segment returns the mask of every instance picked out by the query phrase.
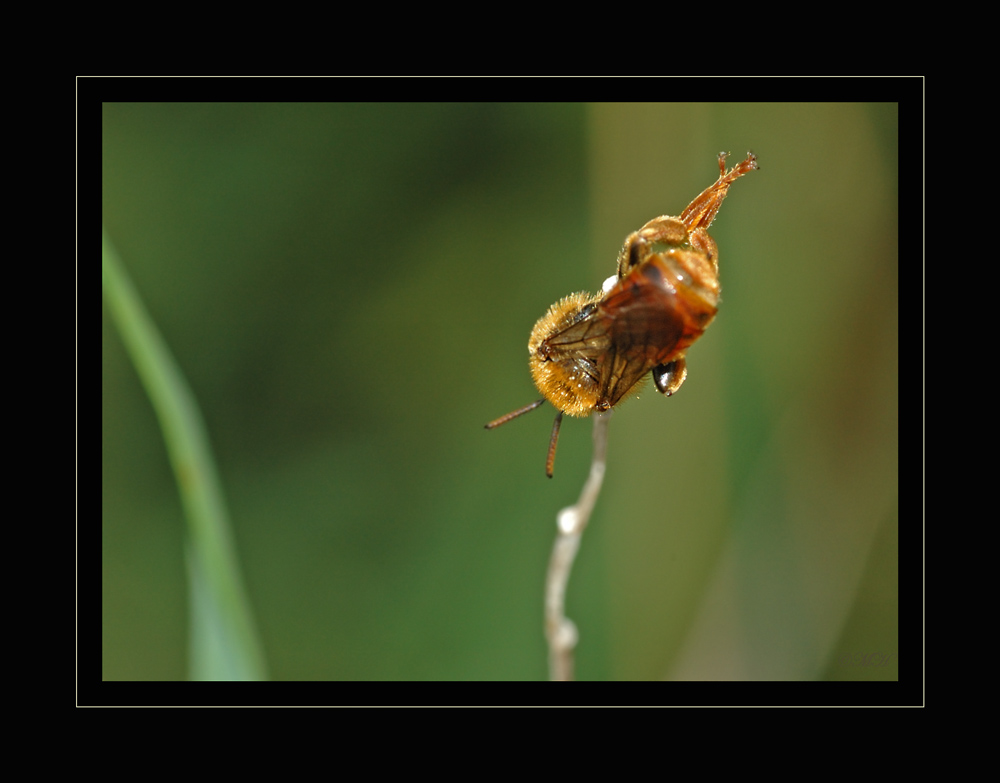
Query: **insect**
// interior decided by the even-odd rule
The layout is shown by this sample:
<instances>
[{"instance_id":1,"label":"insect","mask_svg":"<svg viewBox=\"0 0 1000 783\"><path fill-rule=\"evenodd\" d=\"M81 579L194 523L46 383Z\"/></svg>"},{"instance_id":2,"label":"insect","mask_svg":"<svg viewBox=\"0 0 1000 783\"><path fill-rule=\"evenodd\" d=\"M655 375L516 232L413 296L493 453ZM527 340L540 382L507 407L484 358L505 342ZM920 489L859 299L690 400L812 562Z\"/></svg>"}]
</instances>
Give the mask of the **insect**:
<instances>
[{"instance_id":1,"label":"insect","mask_svg":"<svg viewBox=\"0 0 1000 783\"><path fill-rule=\"evenodd\" d=\"M528 346L531 375L543 398L485 424L491 430L540 406L548 399L558 411L553 425L546 463L546 475L552 478L557 439L563 415L581 417L613 408L650 373L657 391L669 397L686 381L686 351L701 335L716 315L719 299L718 248L707 231L734 181L758 167L753 153L727 172L725 152L718 155L720 174L717 181L695 198L678 217L660 216L627 237L617 259L617 274L606 281L601 294L574 293L553 304L532 330Z\"/></svg>"}]
</instances>

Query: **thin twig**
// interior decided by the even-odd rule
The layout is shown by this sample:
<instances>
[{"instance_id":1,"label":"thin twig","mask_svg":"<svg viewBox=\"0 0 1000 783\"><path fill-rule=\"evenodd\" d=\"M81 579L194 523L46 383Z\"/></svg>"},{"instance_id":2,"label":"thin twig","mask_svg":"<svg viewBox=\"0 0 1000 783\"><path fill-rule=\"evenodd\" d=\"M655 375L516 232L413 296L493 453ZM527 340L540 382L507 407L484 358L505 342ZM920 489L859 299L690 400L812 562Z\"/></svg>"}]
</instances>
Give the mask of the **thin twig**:
<instances>
[{"instance_id":1,"label":"thin twig","mask_svg":"<svg viewBox=\"0 0 1000 783\"><path fill-rule=\"evenodd\" d=\"M612 411L594 414L593 453L590 471L578 501L575 505L562 509L557 516L557 535L550 560L546 583L545 607L546 633L549 649L550 680L555 681L568 681L573 679L573 651L578 638L576 627L565 615L565 594L572 566L584 531L599 494L605 473L608 425Z\"/></svg>"}]
</instances>

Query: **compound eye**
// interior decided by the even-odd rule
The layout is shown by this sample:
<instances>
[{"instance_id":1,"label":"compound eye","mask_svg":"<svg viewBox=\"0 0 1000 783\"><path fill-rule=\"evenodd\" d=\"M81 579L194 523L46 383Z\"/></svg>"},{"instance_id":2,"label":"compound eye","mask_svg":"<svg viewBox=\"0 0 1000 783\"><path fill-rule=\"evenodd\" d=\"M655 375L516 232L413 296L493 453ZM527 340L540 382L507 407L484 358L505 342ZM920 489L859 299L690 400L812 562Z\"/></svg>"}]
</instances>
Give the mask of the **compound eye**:
<instances>
[{"instance_id":1,"label":"compound eye","mask_svg":"<svg viewBox=\"0 0 1000 783\"><path fill-rule=\"evenodd\" d=\"M654 383L658 391L666 396L670 396L680 388L686 377L686 362L682 357L673 361L655 366L651 372Z\"/></svg>"}]
</instances>

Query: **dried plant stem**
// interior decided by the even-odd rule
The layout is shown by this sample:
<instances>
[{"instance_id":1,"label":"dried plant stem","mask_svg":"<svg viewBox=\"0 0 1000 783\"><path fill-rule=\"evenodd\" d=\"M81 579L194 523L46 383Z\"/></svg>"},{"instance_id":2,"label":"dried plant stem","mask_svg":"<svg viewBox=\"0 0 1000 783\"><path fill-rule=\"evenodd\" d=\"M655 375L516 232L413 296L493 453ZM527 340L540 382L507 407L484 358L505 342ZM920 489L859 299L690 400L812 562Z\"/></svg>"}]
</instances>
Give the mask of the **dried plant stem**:
<instances>
[{"instance_id":1,"label":"dried plant stem","mask_svg":"<svg viewBox=\"0 0 1000 783\"><path fill-rule=\"evenodd\" d=\"M573 679L573 652L578 636L574 623L565 616L565 595L572 566L584 531L601 489L606 467L606 458L608 425L612 411L593 414L594 426L593 436L594 444L591 468L579 499L575 505L562 509L557 516L557 535L550 560L546 582L545 609L546 635L549 647L550 680L555 681L568 681Z\"/></svg>"}]
</instances>

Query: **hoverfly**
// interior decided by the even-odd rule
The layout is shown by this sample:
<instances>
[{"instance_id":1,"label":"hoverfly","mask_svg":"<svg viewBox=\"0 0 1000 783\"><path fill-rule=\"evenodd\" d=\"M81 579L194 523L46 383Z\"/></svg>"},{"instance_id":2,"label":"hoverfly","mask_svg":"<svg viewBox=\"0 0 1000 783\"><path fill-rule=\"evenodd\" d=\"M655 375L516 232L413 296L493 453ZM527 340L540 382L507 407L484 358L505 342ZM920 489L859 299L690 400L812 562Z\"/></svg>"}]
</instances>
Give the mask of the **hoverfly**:
<instances>
[{"instance_id":1,"label":"hoverfly","mask_svg":"<svg viewBox=\"0 0 1000 783\"><path fill-rule=\"evenodd\" d=\"M553 304L532 330L528 346L531 375L543 398L484 425L490 430L538 407L547 399L557 408L546 463L546 475L552 478L556 444L563 414L579 417L613 408L650 372L656 389L667 397L677 391L686 379L686 350L701 336L716 314L719 300L718 249L707 230L716 216L732 182L758 167L753 153L727 172L725 152L718 155L720 174L717 181L695 198L679 217L663 216L653 219L627 237L617 259L617 274L607 280L600 294L574 293Z\"/></svg>"}]
</instances>

